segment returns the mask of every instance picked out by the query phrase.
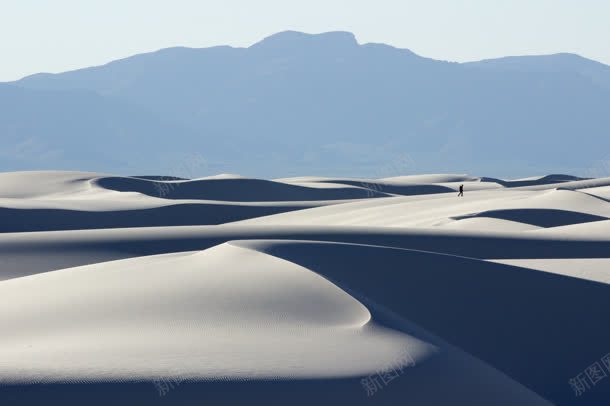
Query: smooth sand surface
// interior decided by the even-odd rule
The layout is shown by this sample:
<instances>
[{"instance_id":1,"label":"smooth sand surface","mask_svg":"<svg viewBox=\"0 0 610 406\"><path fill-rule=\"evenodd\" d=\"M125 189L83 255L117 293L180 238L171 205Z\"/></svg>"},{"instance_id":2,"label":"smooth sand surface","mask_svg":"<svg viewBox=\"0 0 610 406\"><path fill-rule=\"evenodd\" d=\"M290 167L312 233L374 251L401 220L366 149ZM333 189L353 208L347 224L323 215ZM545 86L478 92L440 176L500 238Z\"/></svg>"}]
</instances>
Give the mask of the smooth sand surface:
<instances>
[{"instance_id":1,"label":"smooth sand surface","mask_svg":"<svg viewBox=\"0 0 610 406\"><path fill-rule=\"evenodd\" d=\"M610 377L577 396L569 382L610 351L610 228L609 179L581 179L561 174L513 180L446 174L373 179L306 177L264 180L224 174L195 180L120 176L81 172L17 172L0 174L0 327L0 400L35 403L59 397L66 403L107 402L134 404L163 402L189 404L204 399L213 403L250 404L255 398L267 404L470 404L474 405L601 404L610 398ZM153 384L145 392L141 383L161 379L184 382L160 398ZM460 183L465 187L465 197L456 197ZM370 386L371 377L377 381L374 394Z\"/></svg>"}]
</instances>

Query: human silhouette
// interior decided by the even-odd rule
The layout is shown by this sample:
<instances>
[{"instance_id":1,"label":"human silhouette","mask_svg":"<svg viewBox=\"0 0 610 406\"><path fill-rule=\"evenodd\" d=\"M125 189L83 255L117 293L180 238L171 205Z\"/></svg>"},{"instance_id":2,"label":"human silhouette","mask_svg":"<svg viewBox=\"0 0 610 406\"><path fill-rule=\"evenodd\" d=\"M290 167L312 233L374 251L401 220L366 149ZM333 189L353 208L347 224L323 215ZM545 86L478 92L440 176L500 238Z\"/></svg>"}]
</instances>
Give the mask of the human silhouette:
<instances>
[{"instance_id":1,"label":"human silhouette","mask_svg":"<svg viewBox=\"0 0 610 406\"><path fill-rule=\"evenodd\" d=\"M459 187L459 190L458 197L462 196L462 198L464 194L463 193L463 185L462 183Z\"/></svg>"}]
</instances>

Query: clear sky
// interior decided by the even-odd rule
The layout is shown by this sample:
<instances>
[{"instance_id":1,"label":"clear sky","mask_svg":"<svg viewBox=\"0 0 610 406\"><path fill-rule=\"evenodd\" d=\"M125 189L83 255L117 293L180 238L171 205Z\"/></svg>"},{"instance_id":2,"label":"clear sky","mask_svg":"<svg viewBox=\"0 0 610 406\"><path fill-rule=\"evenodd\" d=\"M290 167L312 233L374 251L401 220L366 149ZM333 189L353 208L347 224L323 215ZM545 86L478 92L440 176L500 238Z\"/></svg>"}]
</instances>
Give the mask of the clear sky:
<instances>
[{"instance_id":1,"label":"clear sky","mask_svg":"<svg viewBox=\"0 0 610 406\"><path fill-rule=\"evenodd\" d=\"M510 55L539 54L570 52L610 64L610 0L290 0L0 0L0 81L10 81L35 72L57 72L99 64L138 53L174 46L202 47L225 44L236 46L248 46L273 33L289 29L313 33L336 30L352 31L360 42L381 42L412 50L423 56L452 61L466 61Z\"/></svg>"}]
</instances>

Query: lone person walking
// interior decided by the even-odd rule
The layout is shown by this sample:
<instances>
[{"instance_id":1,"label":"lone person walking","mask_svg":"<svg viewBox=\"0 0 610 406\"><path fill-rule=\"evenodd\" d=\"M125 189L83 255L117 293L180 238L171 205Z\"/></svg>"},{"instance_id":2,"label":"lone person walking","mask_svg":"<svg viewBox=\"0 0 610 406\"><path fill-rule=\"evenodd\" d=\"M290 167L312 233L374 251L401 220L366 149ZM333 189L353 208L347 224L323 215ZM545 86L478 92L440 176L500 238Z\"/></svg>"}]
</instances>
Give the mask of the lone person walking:
<instances>
[{"instance_id":1,"label":"lone person walking","mask_svg":"<svg viewBox=\"0 0 610 406\"><path fill-rule=\"evenodd\" d=\"M462 183L459 187L459 191L458 196L459 198L460 196L463 197L464 196L463 192L464 188L464 186Z\"/></svg>"}]
</instances>

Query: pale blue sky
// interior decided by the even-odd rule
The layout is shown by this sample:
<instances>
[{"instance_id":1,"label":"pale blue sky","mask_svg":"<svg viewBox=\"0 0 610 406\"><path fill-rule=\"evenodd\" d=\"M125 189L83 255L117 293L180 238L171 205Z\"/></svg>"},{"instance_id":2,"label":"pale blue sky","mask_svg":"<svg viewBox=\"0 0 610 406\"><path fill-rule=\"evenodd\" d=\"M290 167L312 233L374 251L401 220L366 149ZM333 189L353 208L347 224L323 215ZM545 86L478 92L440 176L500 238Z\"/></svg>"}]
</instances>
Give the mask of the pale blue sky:
<instances>
[{"instance_id":1,"label":"pale blue sky","mask_svg":"<svg viewBox=\"0 0 610 406\"><path fill-rule=\"evenodd\" d=\"M99 64L138 53L174 46L203 47L224 44L236 46L248 46L273 33L289 29L314 33L335 30L353 31L360 42L382 42L403 48L408 48L423 56L454 61L466 61L510 55L539 54L570 52L610 64L610 0L392 0L221 0L215 1L199 0L0 0L0 81L14 80L35 72L56 72Z\"/></svg>"}]
</instances>

